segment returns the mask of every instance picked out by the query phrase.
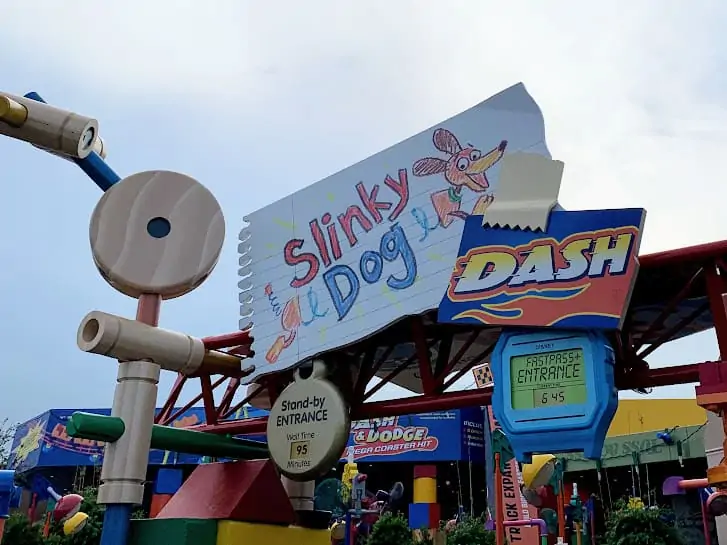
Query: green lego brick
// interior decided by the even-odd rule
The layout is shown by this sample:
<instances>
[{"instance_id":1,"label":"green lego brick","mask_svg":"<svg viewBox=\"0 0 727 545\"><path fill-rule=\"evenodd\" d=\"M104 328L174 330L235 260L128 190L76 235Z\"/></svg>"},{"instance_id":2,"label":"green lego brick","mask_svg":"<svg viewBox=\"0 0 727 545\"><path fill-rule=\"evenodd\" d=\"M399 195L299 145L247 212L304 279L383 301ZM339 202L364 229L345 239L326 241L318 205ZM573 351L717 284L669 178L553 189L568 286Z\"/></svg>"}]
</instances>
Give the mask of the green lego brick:
<instances>
[{"instance_id":1,"label":"green lego brick","mask_svg":"<svg viewBox=\"0 0 727 545\"><path fill-rule=\"evenodd\" d=\"M130 533L128 545L216 545L218 520L188 519L143 519L131 521Z\"/></svg>"}]
</instances>

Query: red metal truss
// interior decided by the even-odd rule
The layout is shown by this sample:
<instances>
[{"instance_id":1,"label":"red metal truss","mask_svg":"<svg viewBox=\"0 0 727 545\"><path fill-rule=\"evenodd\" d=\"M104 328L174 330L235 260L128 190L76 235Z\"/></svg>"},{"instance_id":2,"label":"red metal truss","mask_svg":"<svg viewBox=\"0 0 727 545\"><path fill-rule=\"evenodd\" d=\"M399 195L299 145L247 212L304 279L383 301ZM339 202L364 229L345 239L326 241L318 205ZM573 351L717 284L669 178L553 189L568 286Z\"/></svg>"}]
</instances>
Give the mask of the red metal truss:
<instances>
[{"instance_id":1,"label":"red metal truss","mask_svg":"<svg viewBox=\"0 0 727 545\"><path fill-rule=\"evenodd\" d=\"M210 375L203 375L196 377L200 382L200 392L182 407L176 407L182 392L187 382L194 379L179 373L167 399L155 419L155 423L166 425L170 424L202 400L205 413L205 420L208 425L214 425L234 410L230 411L229 407L240 384L240 379L250 372L243 372L234 377L222 376L212 382ZM207 350L217 350L228 349L229 353L237 355L245 359L251 357L254 353L251 347L254 338L246 331L239 331L228 334L212 337L203 338L202 342ZM215 389L227 381L227 388L219 404L215 404L214 393Z\"/></svg>"},{"instance_id":2,"label":"red metal truss","mask_svg":"<svg viewBox=\"0 0 727 545\"><path fill-rule=\"evenodd\" d=\"M435 313L401 320L376 336L323 356L333 364L334 379L351 401L352 419L373 418L485 405L491 402L491 389L447 391L456 382L478 365L487 361L499 334L496 329L477 327L458 327L436 323ZM617 352L617 386L621 389L645 390L667 385L699 382L699 363L651 369L645 359L656 349L679 336L698 319L709 313L716 329L721 361L727 361L727 316L722 294L727 293L727 241L639 257L641 268L623 331L614 336L613 343ZM158 423L169 424L190 408L202 402L207 422L196 429L223 434L256 434L265 432L266 418L234 419L234 415L253 399L265 394L271 403L292 378L290 372L264 377L243 395L239 395L242 376L213 378L203 376L192 379L179 375L157 419ZM207 349L224 350L246 357L252 356L252 337L246 332L235 333L204 339ZM383 401L369 401L384 385L401 380L404 375L410 383L416 378L420 395ZM633 308L657 302L661 311L646 325L632 326ZM200 380L199 392L185 405L175 409L185 384ZM696 301L693 305L675 321L674 314L687 301ZM215 401L215 390L224 384L226 388L219 401ZM402 355L396 352L404 343L412 348ZM352 367L341 362L356 362ZM370 383L377 376L378 383Z\"/></svg>"}]
</instances>

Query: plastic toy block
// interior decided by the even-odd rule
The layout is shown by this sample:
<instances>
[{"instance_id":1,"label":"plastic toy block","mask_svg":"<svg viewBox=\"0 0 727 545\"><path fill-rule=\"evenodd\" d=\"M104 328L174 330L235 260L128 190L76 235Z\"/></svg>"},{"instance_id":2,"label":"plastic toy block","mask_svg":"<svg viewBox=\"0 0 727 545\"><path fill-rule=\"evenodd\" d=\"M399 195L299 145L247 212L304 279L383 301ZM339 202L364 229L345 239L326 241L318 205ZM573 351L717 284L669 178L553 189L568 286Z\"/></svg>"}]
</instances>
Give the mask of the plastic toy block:
<instances>
[{"instance_id":1,"label":"plastic toy block","mask_svg":"<svg viewBox=\"0 0 727 545\"><path fill-rule=\"evenodd\" d=\"M128 545L217 545L217 521L211 520L185 519L144 519L131 521Z\"/></svg>"},{"instance_id":2,"label":"plastic toy block","mask_svg":"<svg viewBox=\"0 0 727 545\"><path fill-rule=\"evenodd\" d=\"M288 525L295 523L295 512L273 464L268 460L254 460L222 463L215 463L198 466L157 516L156 519L173 519L188 518L243 521L269 524Z\"/></svg>"},{"instance_id":3,"label":"plastic toy block","mask_svg":"<svg viewBox=\"0 0 727 545\"><path fill-rule=\"evenodd\" d=\"M413 481L413 503L424 503L422 504L436 503L437 499L437 482L436 478L428 478L415 477Z\"/></svg>"},{"instance_id":4,"label":"plastic toy block","mask_svg":"<svg viewBox=\"0 0 727 545\"><path fill-rule=\"evenodd\" d=\"M706 394L700 393L696 395L696 403L701 407L714 412L718 412L718 407L721 405L727 405L727 392L715 392Z\"/></svg>"},{"instance_id":5,"label":"plastic toy block","mask_svg":"<svg viewBox=\"0 0 727 545\"><path fill-rule=\"evenodd\" d=\"M727 370L723 369L721 362L706 362L699 364L698 368L700 383L696 388L697 395L702 394L706 394L719 393L727 391Z\"/></svg>"},{"instance_id":6,"label":"plastic toy block","mask_svg":"<svg viewBox=\"0 0 727 545\"><path fill-rule=\"evenodd\" d=\"M436 479L437 473L437 469L436 465L416 465L413 472L414 474L414 479L423 478L429 478Z\"/></svg>"},{"instance_id":7,"label":"plastic toy block","mask_svg":"<svg viewBox=\"0 0 727 545\"><path fill-rule=\"evenodd\" d=\"M718 412L721 405L727 404L727 370L722 369L722 364L715 362L707 362L699 364L699 372L700 384L695 388L697 404L707 410L714 412Z\"/></svg>"},{"instance_id":8,"label":"plastic toy block","mask_svg":"<svg viewBox=\"0 0 727 545\"><path fill-rule=\"evenodd\" d=\"M434 529L438 528L441 516L441 509L438 503L413 503L409 505L409 528L413 530L425 528L430 528Z\"/></svg>"},{"instance_id":9,"label":"plastic toy block","mask_svg":"<svg viewBox=\"0 0 727 545\"><path fill-rule=\"evenodd\" d=\"M181 469L161 468L158 472L154 485L154 494L169 495L175 494L181 486L183 481L183 473Z\"/></svg>"},{"instance_id":10,"label":"plastic toy block","mask_svg":"<svg viewBox=\"0 0 727 545\"><path fill-rule=\"evenodd\" d=\"M439 528L439 526L441 519L441 506L439 503L430 504L430 526L427 528L435 529Z\"/></svg>"},{"instance_id":11,"label":"plastic toy block","mask_svg":"<svg viewBox=\"0 0 727 545\"><path fill-rule=\"evenodd\" d=\"M151 500L151 504L149 514L149 518L156 518L161 511L172 498L172 494L154 494Z\"/></svg>"},{"instance_id":12,"label":"plastic toy block","mask_svg":"<svg viewBox=\"0 0 727 545\"><path fill-rule=\"evenodd\" d=\"M326 529L310 529L294 526L280 526L231 521L219 521L216 545L298 545L331 545L330 531Z\"/></svg>"}]
</instances>

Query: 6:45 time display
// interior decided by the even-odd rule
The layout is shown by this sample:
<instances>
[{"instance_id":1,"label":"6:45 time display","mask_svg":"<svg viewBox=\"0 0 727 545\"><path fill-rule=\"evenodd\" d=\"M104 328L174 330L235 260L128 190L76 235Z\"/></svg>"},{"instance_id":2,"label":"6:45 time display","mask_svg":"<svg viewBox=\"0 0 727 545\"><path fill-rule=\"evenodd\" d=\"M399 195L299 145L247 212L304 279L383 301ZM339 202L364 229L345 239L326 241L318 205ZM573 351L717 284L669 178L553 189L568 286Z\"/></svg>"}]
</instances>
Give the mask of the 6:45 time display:
<instances>
[{"instance_id":1,"label":"6:45 time display","mask_svg":"<svg viewBox=\"0 0 727 545\"><path fill-rule=\"evenodd\" d=\"M566 391L562 388L557 389L542 389L533 391L533 403L534 407L560 405L566 404Z\"/></svg>"}]
</instances>

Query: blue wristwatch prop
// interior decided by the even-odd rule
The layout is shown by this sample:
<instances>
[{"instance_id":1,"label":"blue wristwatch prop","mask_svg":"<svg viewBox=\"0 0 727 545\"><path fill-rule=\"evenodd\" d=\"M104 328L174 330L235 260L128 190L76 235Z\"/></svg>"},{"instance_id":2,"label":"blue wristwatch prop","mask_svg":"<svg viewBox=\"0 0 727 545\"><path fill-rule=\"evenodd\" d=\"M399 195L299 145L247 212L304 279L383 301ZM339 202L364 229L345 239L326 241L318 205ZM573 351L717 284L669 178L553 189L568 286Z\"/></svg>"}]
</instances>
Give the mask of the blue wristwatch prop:
<instances>
[{"instance_id":1,"label":"blue wristwatch prop","mask_svg":"<svg viewBox=\"0 0 727 545\"><path fill-rule=\"evenodd\" d=\"M614 380L614 352L604 334L596 331L585 331L548 329L536 330L523 330L502 332L492 356L491 365L495 387L492 401L494 414L508 438L518 461L528 463L534 453L558 453L582 451L587 458L600 458L606 433L617 408L618 398Z\"/></svg>"},{"instance_id":2,"label":"blue wristwatch prop","mask_svg":"<svg viewBox=\"0 0 727 545\"><path fill-rule=\"evenodd\" d=\"M622 327L638 272L637 256L645 215L644 209L565 211L556 205L563 165L546 157L515 152L503 157L496 198L484 217L471 216L466 219L458 254L447 289L438 309L439 323L502 328L490 361L494 385L492 409L519 462L530 462L532 454L582 452L588 458L600 458L605 437L619 402L614 378L615 354L609 340Z\"/></svg>"}]
</instances>

